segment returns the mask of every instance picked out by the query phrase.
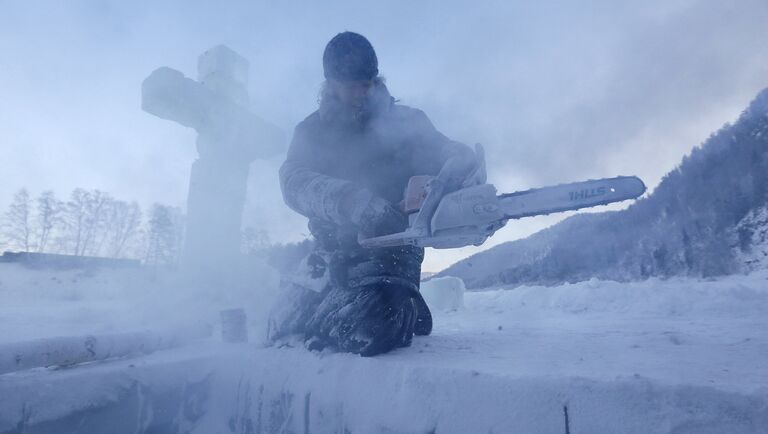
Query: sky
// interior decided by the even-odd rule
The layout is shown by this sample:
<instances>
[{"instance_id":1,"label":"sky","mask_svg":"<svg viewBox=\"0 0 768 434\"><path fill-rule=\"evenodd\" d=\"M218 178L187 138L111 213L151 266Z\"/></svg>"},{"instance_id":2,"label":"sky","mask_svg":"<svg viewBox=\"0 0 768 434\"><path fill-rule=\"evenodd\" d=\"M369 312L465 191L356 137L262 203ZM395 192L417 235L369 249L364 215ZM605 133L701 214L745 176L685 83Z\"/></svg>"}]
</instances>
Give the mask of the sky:
<instances>
[{"instance_id":1,"label":"sky","mask_svg":"<svg viewBox=\"0 0 768 434\"><path fill-rule=\"evenodd\" d=\"M76 187L105 190L119 199L184 206L192 163L196 157L194 131L141 111L141 81L158 67L168 66L196 79L196 57L211 47L224 43L250 61L249 86L252 112L291 134L294 126L317 108L317 96L323 79L321 59L325 43L338 32L349 30L365 34L378 52L380 70L393 94L403 104L423 109L442 133L468 144L483 143L488 158L489 180L502 192L614 175L639 175L651 189L693 148L726 122L733 121L759 91L768 86L768 4L765 0L567 1L560 2L356 1L226 1L42 1L0 0L0 175L0 209L5 209L15 191L26 186L34 195L52 188L63 199ZM282 155L253 163L244 224L268 231L273 241L298 241L307 235L306 221L283 205L276 177ZM511 222L482 247L428 252L423 269L435 272L480 249L529 235L570 215L566 213Z\"/></svg>"}]
</instances>

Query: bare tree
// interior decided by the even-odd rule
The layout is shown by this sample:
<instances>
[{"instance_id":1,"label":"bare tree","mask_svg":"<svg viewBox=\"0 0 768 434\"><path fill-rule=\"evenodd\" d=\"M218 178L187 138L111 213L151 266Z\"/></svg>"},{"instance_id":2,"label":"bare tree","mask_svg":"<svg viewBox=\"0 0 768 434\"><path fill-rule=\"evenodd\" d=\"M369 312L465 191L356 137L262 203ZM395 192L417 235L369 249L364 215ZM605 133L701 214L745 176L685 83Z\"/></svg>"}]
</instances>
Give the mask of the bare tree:
<instances>
[{"instance_id":1,"label":"bare tree","mask_svg":"<svg viewBox=\"0 0 768 434\"><path fill-rule=\"evenodd\" d=\"M31 251L31 242L33 237L31 223L32 218L31 201L29 192L24 187L14 194L13 200L8 210L5 215L5 220L3 226L5 236L10 241L9 245L27 252Z\"/></svg>"},{"instance_id":2,"label":"bare tree","mask_svg":"<svg viewBox=\"0 0 768 434\"><path fill-rule=\"evenodd\" d=\"M147 238L147 252L145 258L146 264L159 265L173 265L178 262L180 255L183 236L183 215L178 208L158 204L154 204L151 209L148 223Z\"/></svg>"},{"instance_id":3,"label":"bare tree","mask_svg":"<svg viewBox=\"0 0 768 434\"><path fill-rule=\"evenodd\" d=\"M108 255L112 257L119 257L123 254L127 244L138 235L141 227L142 217L142 213L139 205L135 202L129 203L122 201L113 201L110 206L109 212L107 218Z\"/></svg>"},{"instance_id":4,"label":"bare tree","mask_svg":"<svg viewBox=\"0 0 768 434\"><path fill-rule=\"evenodd\" d=\"M70 200L64 205L63 216L66 231L62 235L62 244L75 255L79 255L83 241L86 222L87 204L90 199L90 193L84 189L80 188L76 188L70 195Z\"/></svg>"},{"instance_id":5,"label":"bare tree","mask_svg":"<svg viewBox=\"0 0 768 434\"><path fill-rule=\"evenodd\" d=\"M106 219L112 198L106 193L98 190L94 190L89 193L88 199L85 203L85 213L83 223L83 235L79 255L83 256L88 253L94 256L98 256L101 245L98 241L104 237L99 236L105 232L106 224Z\"/></svg>"},{"instance_id":6,"label":"bare tree","mask_svg":"<svg viewBox=\"0 0 768 434\"><path fill-rule=\"evenodd\" d=\"M146 256L148 249L148 242L149 236L147 228L141 220L140 225L133 236L127 240L121 251L123 257L142 260L146 260Z\"/></svg>"},{"instance_id":7,"label":"bare tree","mask_svg":"<svg viewBox=\"0 0 768 434\"><path fill-rule=\"evenodd\" d=\"M107 211L112 200L108 194L98 190L88 191L78 187L70 194L70 199L64 207L63 218L65 225L64 244L70 246L66 249L70 251L75 255L82 256L89 254L98 255L103 232L105 232Z\"/></svg>"},{"instance_id":8,"label":"bare tree","mask_svg":"<svg viewBox=\"0 0 768 434\"><path fill-rule=\"evenodd\" d=\"M53 192L49 190L41 193L37 200L37 214L36 218L37 228L37 252L44 252L47 246L53 230L60 224L60 216L63 204L55 197Z\"/></svg>"}]
</instances>

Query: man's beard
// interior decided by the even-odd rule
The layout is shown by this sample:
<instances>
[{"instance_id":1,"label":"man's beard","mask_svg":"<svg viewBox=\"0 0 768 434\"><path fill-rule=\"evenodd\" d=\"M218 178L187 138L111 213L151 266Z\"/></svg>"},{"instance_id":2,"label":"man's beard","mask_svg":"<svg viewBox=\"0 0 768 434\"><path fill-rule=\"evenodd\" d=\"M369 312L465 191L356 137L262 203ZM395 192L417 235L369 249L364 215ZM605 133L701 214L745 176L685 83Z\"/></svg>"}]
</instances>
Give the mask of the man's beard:
<instances>
[{"instance_id":1,"label":"man's beard","mask_svg":"<svg viewBox=\"0 0 768 434\"><path fill-rule=\"evenodd\" d=\"M368 124L375 115L387 108L390 103L391 98L383 83L377 83L362 100L360 104L354 105L344 103L326 89L321 93L320 104L320 111L322 116L326 119L342 125L353 127L363 127Z\"/></svg>"}]
</instances>

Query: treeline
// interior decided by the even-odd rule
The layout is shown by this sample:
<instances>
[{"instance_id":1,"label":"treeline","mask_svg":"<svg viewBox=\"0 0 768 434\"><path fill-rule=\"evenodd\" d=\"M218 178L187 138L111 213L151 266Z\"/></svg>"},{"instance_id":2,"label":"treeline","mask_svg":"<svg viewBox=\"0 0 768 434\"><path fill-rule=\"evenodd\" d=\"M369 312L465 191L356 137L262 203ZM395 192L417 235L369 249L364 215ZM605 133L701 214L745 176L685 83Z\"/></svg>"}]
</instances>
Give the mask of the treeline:
<instances>
[{"instance_id":1,"label":"treeline","mask_svg":"<svg viewBox=\"0 0 768 434\"><path fill-rule=\"evenodd\" d=\"M762 229L748 217L763 213L768 204L768 89L760 93L734 124L727 124L685 157L679 166L666 175L653 194L621 212L577 215L526 239L504 244L464 260L450 267L440 274L462 277L471 288L502 284L555 284L585 280L592 277L617 280L629 280L680 275L703 276L722 275L745 270L745 264L738 262L741 256L749 253L761 241L754 235Z\"/></svg>"},{"instance_id":2,"label":"treeline","mask_svg":"<svg viewBox=\"0 0 768 434\"><path fill-rule=\"evenodd\" d=\"M44 191L34 198L26 188L21 188L14 195L9 207L0 220L0 247L4 250L89 256L138 259L148 264L176 264L180 256L184 230L184 214L180 208L156 203L145 213L137 202L129 202L117 199L102 191L78 188L72 191L67 200L58 199L52 191Z\"/></svg>"}]
</instances>

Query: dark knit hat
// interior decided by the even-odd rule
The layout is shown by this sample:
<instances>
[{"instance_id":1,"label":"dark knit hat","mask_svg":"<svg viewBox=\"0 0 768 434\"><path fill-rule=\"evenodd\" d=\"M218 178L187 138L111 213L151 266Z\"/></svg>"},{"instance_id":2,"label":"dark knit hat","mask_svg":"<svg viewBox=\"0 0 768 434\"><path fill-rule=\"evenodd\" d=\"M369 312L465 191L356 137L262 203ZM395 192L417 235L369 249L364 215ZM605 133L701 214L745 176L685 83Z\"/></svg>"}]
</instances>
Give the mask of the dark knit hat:
<instances>
[{"instance_id":1,"label":"dark knit hat","mask_svg":"<svg viewBox=\"0 0 768 434\"><path fill-rule=\"evenodd\" d=\"M378 75L378 62L376 54L370 42L362 35L352 32L344 32L338 34L327 44L323 56L324 75L326 79L332 79L340 81L370 80Z\"/></svg>"}]
</instances>

